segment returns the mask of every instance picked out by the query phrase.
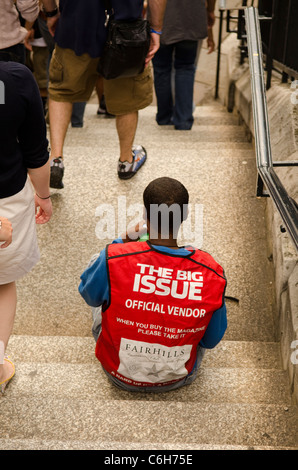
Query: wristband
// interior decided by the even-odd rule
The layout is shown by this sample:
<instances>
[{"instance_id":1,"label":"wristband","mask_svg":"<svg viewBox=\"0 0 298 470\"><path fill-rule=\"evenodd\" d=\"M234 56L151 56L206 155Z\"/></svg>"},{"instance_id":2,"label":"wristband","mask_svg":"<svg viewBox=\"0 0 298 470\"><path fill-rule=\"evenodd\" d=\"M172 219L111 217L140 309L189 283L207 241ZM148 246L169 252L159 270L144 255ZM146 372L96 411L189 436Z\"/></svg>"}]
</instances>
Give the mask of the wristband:
<instances>
[{"instance_id":1,"label":"wristband","mask_svg":"<svg viewBox=\"0 0 298 470\"><path fill-rule=\"evenodd\" d=\"M150 33L154 33L160 35L162 34L162 31L157 31L152 28L150 29Z\"/></svg>"},{"instance_id":2,"label":"wristband","mask_svg":"<svg viewBox=\"0 0 298 470\"><path fill-rule=\"evenodd\" d=\"M50 195L47 197L40 197L36 192L36 196L41 199L44 200L48 199L52 196Z\"/></svg>"},{"instance_id":3,"label":"wristband","mask_svg":"<svg viewBox=\"0 0 298 470\"><path fill-rule=\"evenodd\" d=\"M57 15L59 10L57 6L54 10L48 12L43 9L43 11L46 17L49 18Z\"/></svg>"}]
</instances>

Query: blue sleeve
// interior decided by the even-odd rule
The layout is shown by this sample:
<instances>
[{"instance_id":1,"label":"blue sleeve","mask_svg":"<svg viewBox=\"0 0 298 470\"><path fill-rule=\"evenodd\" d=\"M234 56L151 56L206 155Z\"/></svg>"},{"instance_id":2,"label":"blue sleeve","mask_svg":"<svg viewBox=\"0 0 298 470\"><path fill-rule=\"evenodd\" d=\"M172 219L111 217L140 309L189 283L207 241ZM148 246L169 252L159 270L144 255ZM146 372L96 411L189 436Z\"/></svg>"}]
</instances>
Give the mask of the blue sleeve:
<instances>
[{"instance_id":1,"label":"blue sleeve","mask_svg":"<svg viewBox=\"0 0 298 470\"><path fill-rule=\"evenodd\" d=\"M88 305L92 307L96 307L100 306L109 301L109 286L106 262L106 250L102 250L97 259L91 264L87 268L80 277L81 281L78 289L80 294ZM123 243L122 239L119 238L112 243Z\"/></svg>"},{"instance_id":2,"label":"blue sleeve","mask_svg":"<svg viewBox=\"0 0 298 470\"><path fill-rule=\"evenodd\" d=\"M85 270L81 276L81 281L79 285L79 292L84 299L87 304L93 307L97 307L101 305L109 299L109 290L107 270L106 265L106 261L105 250L103 250L95 261Z\"/></svg>"},{"instance_id":3,"label":"blue sleeve","mask_svg":"<svg viewBox=\"0 0 298 470\"><path fill-rule=\"evenodd\" d=\"M221 340L227 328L227 315L225 303L221 308L214 312L203 337L199 344L204 348L211 349L215 347Z\"/></svg>"}]
</instances>

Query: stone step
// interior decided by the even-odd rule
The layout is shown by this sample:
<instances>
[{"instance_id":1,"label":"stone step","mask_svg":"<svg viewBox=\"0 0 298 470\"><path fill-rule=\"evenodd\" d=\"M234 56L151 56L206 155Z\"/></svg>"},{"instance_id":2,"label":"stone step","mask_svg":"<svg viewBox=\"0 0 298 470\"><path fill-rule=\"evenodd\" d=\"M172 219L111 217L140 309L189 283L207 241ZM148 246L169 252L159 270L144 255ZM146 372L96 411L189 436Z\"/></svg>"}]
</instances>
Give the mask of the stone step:
<instances>
[{"instance_id":1,"label":"stone step","mask_svg":"<svg viewBox=\"0 0 298 470\"><path fill-rule=\"evenodd\" d=\"M84 302L77 290L80 276L92 254L92 247L88 254L76 253L73 247L68 250L67 268L72 274L64 277L65 264L60 256L58 260L47 249L43 249L42 262L29 275L18 283L18 292L19 300L14 328L14 335L59 336L90 336L92 323L91 316L91 309ZM271 295L272 285L263 272L263 278L259 278L248 271L247 266L243 267L240 263L237 267L224 259L220 262L224 266L228 282L227 295L236 297L238 301L226 301L228 313L228 328L224 338L233 341L248 341L275 342L275 333L271 310L272 306ZM48 280L41 293L33 288L41 279ZM225 249L225 257L234 255L232 251Z\"/></svg>"},{"instance_id":2,"label":"stone step","mask_svg":"<svg viewBox=\"0 0 298 470\"><path fill-rule=\"evenodd\" d=\"M110 449L135 450L158 449L298 449L297 422L297 408L291 405L287 377L282 368L272 315L274 298L272 290L271 267L266 252L265 204L255 198L256 171L254 151L235 115L227 114L225 108L217 105L197 107L194 114L195 122L192 132L176 131L170 127L159 127L155 121L156 108L151 106L141 111L135 142L144 145L148 152L148 161L132 181L123 182L117 179L116 168L119 151L114 119L99 118L96 114L97 105L87 104L84 129L68 129L65 148L65 188L61 191L52 190L54 214L50 224L38 227L41 262L18 285L18 305L14 331L8 350L16 365L16 375L0 398L1 421L0 449ZM77 289L80 275L94 252L99 252L110 240L99 240L95 234L95 210L102 202L114 205L119 195L125 195L128 204L141 203L143 190L150 180L165 175L181 180L189 190L190 202L204 204L204 242L201 248L210 252L224 266L228 280L227 294L237 300L228 300L228 329L222 342L213 350L207 351L196 381L189 387L165 394L153 395L140 393L132 394L117 389L109 383L94 355L94 341L91 335L91 312L79 295Z\"/></svg>"},{"instance_id":3,"label":"stone step","mask_svg":"<svg viewBox=\"0 0 298 470\"><path fill-rule=\"evenodd\" d=\"M83 364L97 364L98 362L94 354L95 344L93 337L61 336L40 336L12 335L10 339L7 351L15 362L24 364L28 363ZM279 346L279 343L269 342L256 342L234 341L222 340L213 350L206 350L203 365L204 368L212 368L216 367L220 368L269 369L282 369Z\"/></svg>"},{"instance_id":4,"label":"stone step","mask_svg":"<svg viewBox=\"0 0 298 470\"><path fill-rule=\"evenodd\" d=\"M233 404L245 403L250 404L283 404L288 406L291 402L288 387L288 380L286 372L277 370L266 369L224 368L206 368L202 366L198 373L198 377L192 386L183 388L176 391L160 394L146 394L145 402L158 401L167 403L174 401L182 403L207 404ZM144 399L144 393L132 393L120 391L110 384L101 368L100 364L33 363L29 364L17 363L15 376L7 388L6 396L10 398L43 398L46 402L49 397L76 399L97 399L102 401L111 400L139 401Z\"/></svg>"},{"instance_id":5,"label":"stone step","mask_svg":"<svg viewBox=\"0 0 298 470\"><path fill-rule=\"evenodd\" d=\"M226 142L224 143L233 142L247 142L247 138L244 129L240 126L222 124L224 125L205 125L202 124L195 127L191 131L192 133L191 140L193 144L197 141L201 143L208 142L216 143L217 142ZM174 131L170 129L163 133L161 129L158 129L158 134L161 139L166 139L175 132L180 132L178 131Z\"/></svg>"},{"instance_id":6,"label":"stone step","mask_svg":"<svg viewBox=\"0 0 298 470\"><path fill-rule=\"evenodd\" d=\"M143 117L145 127L148 131L138 131L136 137L136 144L141 144L146 148L148 156L151 160L156 155L160 157L172 153L180 147L180 152L192 150L197 150L203 157L209 154L209 158L215 157L219 158L221 155L236 159L238 157L249 157L252 150L252 145L244 136L241 130L238 129L236 140L229 140L225 141L224 136L219 136L213 140L212 133L221 131L224 134L232 126L221 126L217 129L213 126L208 126L208 134L212 139L207 141L207 137L196 133L195 138L183 138L179 136L172 129L153 130L146 125L146 121ZM118 156L119 150L117 138L115 134L115 126L111 128L105 128L100 131L97 124L94 128L89 122L84 129L84 133L78 134L81 130L70 129L66 137L65 156L65 161L71 161L73 157L82 154L86 157L86 153L90 151L97 154L98 163L102 164L102 170L106 172L106 163L115 164L110 168L114 169ZM91 161L85 158L85 167L91 167ZM250 158L256 158L252 153ZM153 133L152 139L148 136ZM101 165L97 166L101 169Z\"/></svg>"},{"instance_id":7,"label":"stone step","mask_svg":"<svg viewBox=\"0 0 298 470\"><path fill-rule=\"evenodd\" d=\"M156 109L153 105L139 112L139 123L136 136L136 140L141 139L148 151L154 147L154 142L160 145L164 143L169 147L179 143L187 147L195 144L202 145L202 143L207 143L216 148L219 142L228 148L228 144L246 144L244 148L252 147L247 141L247 136L244 127L239 125L237 117L224 113L205 114L198 107L194 115L194 124L191 131L176 131L173 126L158 126L155 120ZM75 128L69 127L65 142L67 156L67 147L72 148L78 146L97 148L99 152L109 152L113 148L118 148L118 141L114 119L99 118L96 114L97 107L93 105L87 105L85 113L84 128Z\"/></svg>"},{"instance_id":8,"label":"stone step","mask_svg":"<svg viewBox=\"0 0 298 470\"><path fill-rule=\"evenodd\" d=\"M97 106L87 104L85 115L85 125L83 129L69 129L65 147L65 186L63 190L52 190L53 216L49 224L37 227L41 254L41 261L30 273L18 282L18 303L14 331L15 335L90 336L90 309L79 296L77 287L80 281L80 277L93 253L98 252L118 236L119 196L125 198L127 211L132 204L142 204L142 194L145 187L151 180L162 175L167 175L182 181L189 190L191 205L200 204L203 211L199 226L199 240L187 240L212 254L224 267L228 281L227 294L237 298L239 302L227 303L229 324L226 336L227 340L262 341L275 341L272 317L272 280L269 275L272 267L266 256L265 203L255 198L256 169L252 145L245 141L242 127L235 124L234 116L228 115L222 106L196 107L195 116L197 121L192 132L183 132L157 126L155 119L156 108L151 106L141 111L136 141L144 144L148 151L148 160L140 172L131 180L123 182L117 178L116 169L119 149L114 119L99 118L96 114ZM115 212L115 232L102 240L97 237L95 231L99 218L94 212L104 202ZM208 117L217 120L217 125L208 124ZM194 230L194 219L190 228ZM127 215L127 223L132 220Z\"/></svg>"},{"instance_id":9,"label":"stone step","mask_svg":"<svg viewBox=\"0 0 298 470\"><path fill-rule=\"evenodd\" d=\"M9 396L13 397L22 396L46 396L51 395L59 397L97 397L103 400L112 399L138 400L143 398L143 394L131 394L116 390L110 384L106 378L94 354L95 343L92 337L47 337L19 336L13 335L10 340L8 351L16 365L16 375L9 386ZM192 386L162 395L164 401L178 400L182 402L237 403L269 403L290 404L287 374L282 369L279 351L279 347L277 343L223 341L213 350L207 350L197 379ZM161 400L160 395L149 395L146 400Z\"/></svg>"},{"instance_id":10,"label":"stone step","mask_svg":"<svg viewBox=\"0 0 298 470\"><path fill-rule=\"evenodd\" d=\"M291 406L262 404L244 404L182 403L174 401L160 402L143 400L137 401L114 400L110 401L85 397L81 399L73 398L58 398L52 395L46 397L14 397L8 396L1 400L1 439L41 440L52 441L111 442L115 448L135 443L143 447L155 443L194 447L202 445L213 446L266 446L282 448L297 447L297 408Z\"/></svg>"},{"instance_id":11,"label":"stone step","mask_svg":"<svg viewBox=\"0 0 298 470\"><path fill-rule=\"evenodd\" d=\"M142 119L144 128L151 133L150 140L152 147L153 145L152 138L159 137L159 143L166 142L170 147L177 142L184 142L184 145L198 143L199 145L206 142L210 142L215 148L217 142L225 142L227 147L227 143L232 142L247 143L246 133L242 127L233 123L229 124L200 124L196 126L190 131L176 131L169 126L158 128L152 127L151 123L147 124L148 119L144 115ZM118 146L117 137L115 134L115 124L107 126L103 126L103 129L100 129L100 122L93 123L89 121L85 129L70 129L65 142L67 146L72 147L78 145L86 146L85 140L90 138L88 146L98 146L98 151L104 147L106 151L113 146ZM192 132L188 139L177 133L181 132ZM103 135L107 138L114 138L109 144L102 141ZM140 136L144 134L144 129L136 134ZM146 140L148 142L148 134Z\"/></svg>"},{"instance_id":12,"label":"stone step","mask_svg":"<svg viewBox=\"0 0 298 470\"><path fill-rule=\"evenodd\" d=\"M11 450L32 450L36 451L41 450L90 450L105 451L103 455L99 455L100 459L105 459L114 453L114 457L122 457L120 451L130 451L124 455L137 457L140 464L143 460L148 462L149 455L152 455L151 462L154 462L154 456L159 455L163 458L164 452L173 450L172 455L177 455L177 450L181 455L185 450L192 458L192 462L199 458L198 451L212 451L216 450L220 451L261 450L297 450L297 447L285 447L254 445L253 446L231 445L186 444L158 442L141 443L131 442L127 443L117 442L107 442L103 440L86 441L75 440L67 441L36 439L0 439L0 450L10 451ZM148 455L145 458L144 453ZM125 464L128 461L124 460Z\"/></svg>"},{"instance_id":13,"label":"stone step","mask_svg":"<svg viewBox=\"0 0 298 470\"><path fill-rule=\"evenodd\" d=\"M193 113L194 118L204 117L205 119L216 118L220 119L223 121L229 122L238 123L238 115L235 113L228 113L226 107L216 103L212 104L208 104L196 106ZM86 122L88 119L93 119L97 122L103 121L107 123L115 122L115 119L110 117L107 118L105 115L97 115L98 105L93 103L88 103L85 109L84 117ZM152 123L157 127L168 127L166 126L158 126L155 120L155 117L157 112L157 108L156 104L152 104L146 108L139 111L140 116L148 116L152 119Z\"/></svg>"},{"instance_id":14,"label":"stone step","mask_svg":"<svg viewBox=\"0 0 298 470\"><path fill-rule=\"evenodd\" d=\"M215 113L207 113L203 112L199 107L194 114L194 126L212 126L210 125L219 126L239 126L239 120L237 116L233 114L221 113L213 112Z\"/></svg>"}]
</instances>

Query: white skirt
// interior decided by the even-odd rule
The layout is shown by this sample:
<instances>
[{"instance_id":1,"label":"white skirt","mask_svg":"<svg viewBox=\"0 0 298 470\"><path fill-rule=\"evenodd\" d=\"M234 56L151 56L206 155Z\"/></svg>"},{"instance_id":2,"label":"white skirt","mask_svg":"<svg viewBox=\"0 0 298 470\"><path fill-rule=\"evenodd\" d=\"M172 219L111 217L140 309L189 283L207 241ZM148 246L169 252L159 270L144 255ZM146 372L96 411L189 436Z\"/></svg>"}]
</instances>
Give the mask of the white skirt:
<instances>
[{"instance_id":1,"label":"white skirt","mask_svg":"<svg viewBox=\"0 0 298 470\"><path fill-rule=\"evenodd\" d=\"M11 221L13 230L12 237L12 243L7 247L0 250L0 285L12 282L22 277L32 269L39 260L40 256L37 239L35 216L35 208L33 188L29 176L24 187L19 193L9 197L0 199L0 216L5 217Z\"/></svg>"}]
</instances>

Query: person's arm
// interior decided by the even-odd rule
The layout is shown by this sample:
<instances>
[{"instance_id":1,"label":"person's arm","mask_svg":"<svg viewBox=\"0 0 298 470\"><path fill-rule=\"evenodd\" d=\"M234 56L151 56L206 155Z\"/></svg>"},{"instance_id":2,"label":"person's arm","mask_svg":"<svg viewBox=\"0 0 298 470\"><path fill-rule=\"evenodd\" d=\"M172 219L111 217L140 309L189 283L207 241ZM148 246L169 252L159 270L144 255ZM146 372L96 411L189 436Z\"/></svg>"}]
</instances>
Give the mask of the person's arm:
<instances>
[{"instance_id":1,"label":"person's arm","mask_svg":"<svg viewBox=\"0 0 298 470\"><path fill-rule=\"evenodd\" d=\"M151 28L155 30L156 31L161 32L162 30L164 15L167 2L167 0L148 0L148 17L150 24Z\"/></svg>"},{"instance_id":2,"label":"person's arm","mask_svg":"<svg viewBox=\"0 0 298 470\"><path fill-rule=\"evenodd\" d=\"M227 328L227 315L225 303L221 308L214 312L203 337L199 344L204 348L211 349L215 347L221 340L224 335Z\"/></svg>"},{"instance_id":3,"label":"person's arm","mask_svg":"<svg viewBox=\"0 0 298 470\"><path fill-rule=\"evenodd\" d=\"M39 14L39 0L16 0L16 5L23 19L33 24L35 20L36 20Z\"/></svg>"},{"instance_id":4,"label":"person's arm","mask_svg":"<svg viewBox=\"0 0 298 470\"><path fill-rule=\"evenodd\" d=\"M55 10L58 8L56 0L42 0L41 2L43 6L45 11L47 12L51 12Z\"/></svg>"},{"instance_id":5,"label":"person's arm","mask_svg":"<svg viewBox=\"0 0 298 470\"><path fill-rule=\"evenodd\" d=\"M45 165L49 159L48 144L46 126L43 107L37 83L31 71L26 67L19 64L11 63L11 76L14 81L19 94L24 103L25 111L25 117L18 129L18 142L22 153L24 164L26 168L39 168Z\"/></svg>"},{"instance_id":6,"label":"person's arm","mask_svg":"<svg viewBox=\"0 0 298 470\"><path fill-rule=\"evenodd\" d=\"M28 173L34 188L36 192L35 196L36 216L36 224L43 224L49 221L52 215L52 205L50 197L49 183L50 177L50 167L49 160L46 164L41 167L32 169L28 168Z\"/></svg>"},{"instance_id":7,"label":"person's arm","mask_svg":"<svg viewBox=\"0 0 298 470\"><path fill-rule=\"evenodd\" d=\"M5 248L11 244L12 240L12 233L13 231L11 222L6 218L4 217L0 217L0 242L5 242L0 245L1 249Z\"/></svg>"},{"instance_id":8,"label":"person's arm","mask_svg":"<svg viewBox=\"0 0 298 470\"><path fill-rule=\"evenodd\" d=\"M24 103L25 111L25 116L21 124L18 129L18 143L22 153L24 165L26 168L35 190L39 197L38 199L35 198L36 207L40 208L36 215L36 222L39 224L47 222L51 218L52 212L52 207L50 198L49 185L50 173L49 162L48 141L46 135L46 126L41 98L37 83L31 71L26 67L20 64L11 63L11 76L14 81L19 94Z\"/></svg>"},{"instance_id":9,"label":"person's arm","mask_svg":"<svg viewBox=\"0 0 298 470\"><path fill-rule=\"evenodd\" d=\"M47 26L49 31L52 36L54 36L58 20L60 16L59 8L57 4L56 0L41 0L41 3L43 7L43 11L45 12L45 15L50 14L51 16L47 18Z\"/></svg>"},{"instance_id":10,"label":"person's arm","mask_svg":"<svg viewBox=\"0 0 298 470\"><path fill-rule=\"evenodd\" d=\"M145 65L147 66L154 56L160 46L160 36L162 32L163 21L167 0L148 0L148 19L150 23L151 29L151 41L149 51L146 58Z\"/></svg>"},{"instance_id":11,"label":"person's arm","mask_svg":"<svg viewBox=\"0 0 298 470\"><path fill-rule=\"evenodd\" d=\"M100 306L109 301L109 285L107 272L106 259L106 249L104 249L95 260L92 260L81 276L81 281L78 289L80 294L84 299L86 303L92 307L96 307ZM112 242L113 244L124 243L121 237Z\"/></svg>"},{"instance_id":12,"label":"person's arm","mask_svg":"<svg viewBox=\"0 0 298 470\"><path fill-rule=\"evenodd\" d=\"M35 33L33 26L34 26L34 23L26 21L25 23L25 27L27 30L27 34L24 40L24 44L27 50L32 51L32 47L31 42L33 42Z\"/></svg>"},{"instance_id":13,"label":"person's arm","mask_svg":"<svg viewBox=\"0 0 298 470\"><path fill-rule=\"evenodd\" d=\"M206 0L207 17L207 21L208 33L207 42L208 54L212 53L215 49L215 44L213 36L213 28L215 21L215 15L214 13L216 0Z\"/></svg>"},{"instance_id":14,"label":"person's arm","mask_svg":"<svg viewBox=\"0 0 298 470\"><path fill-rule=\"evenodd\" d=\"M92 307L97 307L102 305L109 300L109 287L106 263L106 250L102 250L100 254L96 260L88 267L86 269L81 276L81 281L78 289L80 294L88 305Z\"/></svg>"}]
</instances>

